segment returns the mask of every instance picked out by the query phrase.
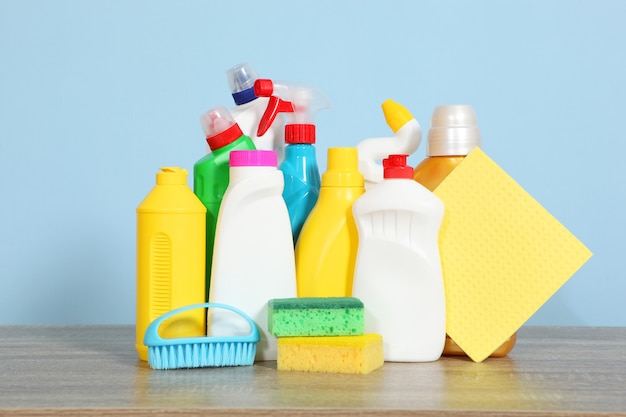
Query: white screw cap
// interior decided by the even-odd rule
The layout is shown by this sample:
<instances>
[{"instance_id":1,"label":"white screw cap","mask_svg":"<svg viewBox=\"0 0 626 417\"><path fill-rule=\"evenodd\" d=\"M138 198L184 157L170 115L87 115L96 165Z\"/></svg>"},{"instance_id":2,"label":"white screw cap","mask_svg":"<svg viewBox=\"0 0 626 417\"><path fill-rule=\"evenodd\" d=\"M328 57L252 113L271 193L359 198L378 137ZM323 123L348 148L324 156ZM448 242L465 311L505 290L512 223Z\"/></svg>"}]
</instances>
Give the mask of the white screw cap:
<instances>
[{"instance_id":1,"label":"white screw cap","mask_svg":"<svg viewBox=\"0 0 626 417\"><path fill-rule=\"evenodd\" d=\"M426 151L426 156L463 155L467 155L473 148L481 146L481 140L480 131L477 126L477 121L475 113L473 109L470 105L445 105L436 107L431 118L431 126L429 130Z\"/></svg>"}]
</instances>

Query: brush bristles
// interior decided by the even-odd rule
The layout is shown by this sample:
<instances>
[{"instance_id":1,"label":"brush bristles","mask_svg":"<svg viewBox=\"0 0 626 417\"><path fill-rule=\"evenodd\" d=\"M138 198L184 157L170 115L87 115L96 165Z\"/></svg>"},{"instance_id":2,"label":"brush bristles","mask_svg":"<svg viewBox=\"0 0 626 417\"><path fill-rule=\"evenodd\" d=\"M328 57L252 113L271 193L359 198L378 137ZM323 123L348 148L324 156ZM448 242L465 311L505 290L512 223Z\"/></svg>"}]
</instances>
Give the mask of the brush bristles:
<instances>
[{"instance_id":1,"label":"brush bristles","mask_svg":"<svg viewBox=\"0 0 626 417\"><path fill-rule=\"evenodd\" d=\"M213 343L185 344L174 344L166 346L155 346L149 347L148 357L150 366L154 369L168 369L236 366L251 365L254 361L256 350L256 342L245 343L241 342L225 342L219 343L215 342Z\"/></svg>"}]
</instances>

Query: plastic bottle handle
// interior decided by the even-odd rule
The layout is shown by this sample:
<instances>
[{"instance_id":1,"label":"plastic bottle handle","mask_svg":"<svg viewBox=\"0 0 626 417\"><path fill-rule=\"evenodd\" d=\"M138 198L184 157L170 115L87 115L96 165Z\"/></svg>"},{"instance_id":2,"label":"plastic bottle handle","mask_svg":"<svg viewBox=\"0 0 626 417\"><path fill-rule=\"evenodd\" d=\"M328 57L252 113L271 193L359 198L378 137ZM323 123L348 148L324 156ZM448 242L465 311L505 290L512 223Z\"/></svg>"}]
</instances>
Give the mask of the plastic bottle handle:
<instances>
[{"instance_id":1,"label":"plastic bottle handle","mask_svg":"<svg viewBox=\"0 0 626 417\"><path fill-rule=\"evenodd\" d=\"M183 340L187 343L203 343L226 342L258 342L260 338L259 330L255 322L244 312L232 306L219 303L201 303L199 304L194 304L178 308L170 311L162 315L153 321L148 327L145 333L144 342L145 346L164 346L171 345L174 340ZM181 339L164 339L158 334L158 330L162 322L175 315L183 312L201 308L219 308L235 312L246 320L250 326L251 330L249 334L244 336L212 336L180 338Z\"/></svg>"}]
</instances>

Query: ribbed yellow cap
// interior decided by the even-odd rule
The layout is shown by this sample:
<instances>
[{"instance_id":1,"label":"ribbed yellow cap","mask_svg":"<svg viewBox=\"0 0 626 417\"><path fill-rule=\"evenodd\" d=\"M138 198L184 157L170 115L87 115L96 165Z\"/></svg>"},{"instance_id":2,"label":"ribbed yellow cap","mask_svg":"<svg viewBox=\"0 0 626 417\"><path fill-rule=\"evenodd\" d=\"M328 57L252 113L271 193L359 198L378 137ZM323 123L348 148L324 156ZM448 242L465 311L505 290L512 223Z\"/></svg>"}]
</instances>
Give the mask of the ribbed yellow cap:
<instances>
[{"instance_id":1,"label":"ribbed yellow cap","mask_svg":"<svg viewBox=\"0 0 626 417\"><path fill-rule=\"evenodd\" d=\"M395 133L403 126L408 122L414 118L412 114L403 106L396 102L388 98L382 105L382 109L385 116L386 121L388 125L393 131Z\"/></svg>"},{"instance_id":2,"label":"ribbed yellow cap","mask_svg":"<svg viewBox=\"0 0 626 417\"><path fill-rule=\"evenodd\" d=\"M162 167L160 172L156 174L157 184L162 185L186 185L187 177L188 173L186 169L177 167Z\"/></svg>"}]
</instances>

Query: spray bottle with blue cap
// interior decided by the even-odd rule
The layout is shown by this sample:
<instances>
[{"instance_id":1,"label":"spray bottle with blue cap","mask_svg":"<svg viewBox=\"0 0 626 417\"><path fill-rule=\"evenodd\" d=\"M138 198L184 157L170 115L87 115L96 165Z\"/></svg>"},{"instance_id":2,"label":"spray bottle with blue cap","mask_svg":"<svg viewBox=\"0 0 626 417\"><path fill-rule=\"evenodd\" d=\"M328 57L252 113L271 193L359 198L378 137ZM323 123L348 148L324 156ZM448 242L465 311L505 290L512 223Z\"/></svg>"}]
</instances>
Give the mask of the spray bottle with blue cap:
<instances>
[{"instance_id":1,"label":"spray bottle with blue cap","mask_svg":"<svg viewBox=\"0 0 626 417\"><path fill-rule=\"evenodd\" d=\"M235 105L230 111L235 120L245 134L251 138L255 145L256 149L265 150L275 150L279 163L284 159L283 122L283 118L279 117L268 129L266 133L261 137L257 135L257 129L260 120L268 104L269 98L257 96L254 91L254 87L255 81L259 78L256 71L247 63L241 63L227 70L227 78L229 86Z\"/></svg>"},{"instance_id":2,"label":"spray bottle with blue cap","mask_svg":"<svg viewBox=\"0 0 626 417\"><path fill-rule=\"evenodd\" d=\"M287 113L287 120L284 128L285 158L279 167L284 177L284 184L283 197L287 206L291 223L294 245L298 238L303 225L318 199L321 181L314 144L316 140L316 127L313 121L314 115L318 110L330 107L330 102L319 90L299 85L277 84L267 79L257 79L254 85L255 95L259 97L269 97L266 110L260 120L257 133L257 137L263 137L274 122L279 113Z\"/></svg>"}]
</instances>

